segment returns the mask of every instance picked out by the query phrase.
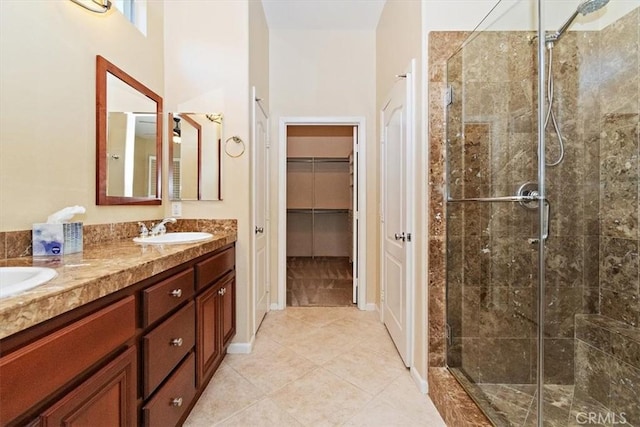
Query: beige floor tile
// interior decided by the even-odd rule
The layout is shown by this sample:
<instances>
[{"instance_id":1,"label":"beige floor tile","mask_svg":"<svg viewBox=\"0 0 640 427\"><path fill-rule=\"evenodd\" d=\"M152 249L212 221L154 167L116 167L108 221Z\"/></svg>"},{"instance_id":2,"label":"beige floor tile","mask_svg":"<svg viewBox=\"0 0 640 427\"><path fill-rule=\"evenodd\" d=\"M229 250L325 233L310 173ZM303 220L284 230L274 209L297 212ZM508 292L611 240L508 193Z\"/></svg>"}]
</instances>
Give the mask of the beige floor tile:
<instances>
[{"instance_id":1,"label":"beige floor tile","mask_svg":"<svg viewBox=\"0 0 640 427\"><path fill-rule=\"evenodd\" d=\"M304 425L309 426L332 426L344 423L371 400L372 396L322 368L318 369L276 391L269 396L277 405L285 410L293 417Z\"/></svg>"},{"instance_id":2,"label":"beige floor tile","mask_svg":"<svg viewBox=\"0 0 640 427\"><path fill-rule=\"evenodd\" d=\"M258 387L251 383L238 373L226 363L222 363L206 389L203 393L184 425L196 427L206 426L223 420L235 413L248 407L264 397L264 394Z\"/></svg>"},{"instance_id":3,"label":"beige floor tile","mask_svg":"<svg viewBox=\"0 0 640 427\"><path fill-rule=\"evenodd\" d=\"M263 392L268 393L277 389L292 381L301 377L317 367L313 362L289 349L266 338L260 336L256 341L252 354L235 354L227 356L227 364L253 384L260 388Z\"/></svg>"},{"instance_id":4,"label":"beige floor tile","mask_svg":"<svg viewBox=\"0 0 640 427\"><path fill-rule=\"evenodd\" d=\"M416 422L429 421L428 426L432 427L445 426L436 408L428 397L420 392L409 374L400 376L382 391L375 399L387 403L397 410L399 410L407 416Z\"/></svg>"},{"instance_id":5,"label":"beige floor tile","mask_svg":"<svg viewBox=\"0 0 640 427\"><path fill-rule=\"evenodd\" d=\"M358 342L359 347L370 350L370 351L390 357L397 357L401 361L398 351L390 337L385 331L385 336L381 338L370 337L363 339Z\"/></svg>"},{"instance_id":6,"label":"beige floor tile","mask_svg":"<svg viewBox=\"0 0 640 427\"><path fill-rule=\"evenodd\" d=\"M314 308L302 307L270 312L264 320L251 354L228 354L185 423L186 427L207 427L216 425L257 427L354 425L359 426L418 426L439 427L445 425L428 397L421 394L405 368L383 324L379 322L378 313L360 311L354 308Z\"/></svg>"},{"instance_id":7,"label":"beige floor tile","mask_svg":"<svg viewBox=\"0 0 640 427\"><path fill-rule=\"evenodd\" d=\"M293 316L279 316L274 319L270 319L270 314L269 314L259 329L258 335L272 340L283 345L287 345L295 342L303 338L307 335L309 330L316 329L313 325L298 318Z\"/></svg>"},{"instance_id":8,"label":"beige floor tile","mask_svg":"<svg viewBox=\"0 0 640 427\"><path fill-rule=\"evenodd\" d=\"M401 375L407 375L407 370L397 355L386 355L378 353L373 353L367 349L357 347L327 362L323 367L333 373L337 376L355 385L361 389L373 395L376 395Z\"/></svg>"},{"instance_id":9,"label":"beige floor tile","mask_svg":"<svg viewBox=\"0 0 640 427\"><path fill-rule=\"evenodd\" d=\"M281 409L269 398L265 398L229 418L221 423L216 425L227 427L298 427L303 425L298 422L285 411Z\"/></svg>"},{"instance_id":10,"label":"beige floor tile","mask_svg":"<svg viewBox=\"0 0 640 427\"><path fill-rule=\"evenodd\" d=\"M377 399L370 402L352 418L343 425L348 426L377 427L416 427L420 426L429 427L435 427L435 424L429 424L427 420L421 421L414 420L408 417L401 411L384 402L382 402Z\"/></svg>"},{"instance_id":11,"label":"beige floor tile","mask_svg":"<svg viewBox=\"0 0 640 427\"><path fill-rule=\"evenodd\" d=\"M352 349L356 342L348 335L336 333L327 327L313 329L296 341L287 344L287 347L304 357L317 364L322 364Z\"/></svg>"},{"instance_id":12,"label":"beige floor tile","mask_svg":"<svg viewBox=\"0 0 640 427\"><path fill-rule=\"evenodd\" d=\"M286 311L292 316L309 323L317 327L323 326L346 317L349 313L353 311L353 308L347 307L288 307Z\"/></svg>"}]
</instances>

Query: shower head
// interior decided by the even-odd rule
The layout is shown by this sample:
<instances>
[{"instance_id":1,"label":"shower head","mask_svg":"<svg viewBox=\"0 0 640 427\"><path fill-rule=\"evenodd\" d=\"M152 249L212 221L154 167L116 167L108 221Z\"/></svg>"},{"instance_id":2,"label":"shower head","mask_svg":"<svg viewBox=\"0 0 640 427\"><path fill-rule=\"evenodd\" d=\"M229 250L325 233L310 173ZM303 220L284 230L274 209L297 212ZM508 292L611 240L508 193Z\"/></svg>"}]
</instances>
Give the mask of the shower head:
<instances>
[{"instance_id":1,"label":"shower head","mask_svg":"<svg viewBox=\"0 0 640 427\"><path fill-rule=\"evenodd\" d=\"M586 15L594 12L600 9L606 5L610 0L586 0L581 3L577 6L577 11L583 15Z\"/></svg>"},{"instance_id":2,"label":"shower head","mask_svg":"<svg viewBox=\"0 0 640 427\"><path fill-rule=\"evenodd\" d=\"M585 16L598 10L605 6L610 0L584 0L578 5L576 10L562 26L554 33L546 36L546 42L554 42L558 40L571 25L578 15L579 14Z\"/></svg>"}]
</instances>

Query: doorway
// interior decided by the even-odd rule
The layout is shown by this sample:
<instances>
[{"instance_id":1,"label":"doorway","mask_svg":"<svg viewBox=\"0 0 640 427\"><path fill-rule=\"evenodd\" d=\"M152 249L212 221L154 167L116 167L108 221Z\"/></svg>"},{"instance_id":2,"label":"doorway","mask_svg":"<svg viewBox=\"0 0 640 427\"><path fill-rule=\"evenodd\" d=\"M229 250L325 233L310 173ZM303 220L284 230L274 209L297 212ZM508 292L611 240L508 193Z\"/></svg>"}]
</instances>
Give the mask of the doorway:
<instances>
[{"instance_id":1,"label":"doorway","mask_svg":"<svg viewBox=\"0 0 640 427\"><path fill-rule=\"evenodd\" d=\"M363 119L283 119L280 123L280 178L279 253L278 308L283 309L287 306L350 306L356 304L361 310L365 307L363 283L364 260L359 254L359 248L364 247L364 223L359 214L359 206L363 206L364 194L358 191L358 183L363 182L364 171L357 166L363 162L360 150L364 123Z\"/></svg>"},{"instance_id":2,"label":"doorway","mask_svg":"<svg viewBox=\"0 0 640 427\"><path fill-rule=\"evenodd\" d=\"M353 290L353 214L354 127L346 125L296 125L287 127L287 265L286 298L287 306L351 306L356 302Z\"/></svg>"}]
</instances>

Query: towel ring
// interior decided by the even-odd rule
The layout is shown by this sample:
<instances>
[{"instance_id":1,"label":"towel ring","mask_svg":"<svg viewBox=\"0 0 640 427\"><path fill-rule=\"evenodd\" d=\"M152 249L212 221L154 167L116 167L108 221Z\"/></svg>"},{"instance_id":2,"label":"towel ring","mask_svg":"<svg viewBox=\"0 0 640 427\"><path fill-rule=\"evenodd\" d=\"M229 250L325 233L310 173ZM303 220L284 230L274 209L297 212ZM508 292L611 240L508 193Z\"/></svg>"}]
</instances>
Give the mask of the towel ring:
<instances>
[{"instance_id":1,"label":"towel ring","mask_svg":"<svg viewBox=\"0 0 640 427\"><path fill-rule=\"evenodd\" d=\"M228 156L233 158L237 158L243 155L246 149L245 144L241 138L237 136L233 136L228 138L225 142L225 152ZM237 154L231 154L228 149L228 145L230 141L232 141L238 144L241 144L241 151Z\"/></svg>"}]
</instances>

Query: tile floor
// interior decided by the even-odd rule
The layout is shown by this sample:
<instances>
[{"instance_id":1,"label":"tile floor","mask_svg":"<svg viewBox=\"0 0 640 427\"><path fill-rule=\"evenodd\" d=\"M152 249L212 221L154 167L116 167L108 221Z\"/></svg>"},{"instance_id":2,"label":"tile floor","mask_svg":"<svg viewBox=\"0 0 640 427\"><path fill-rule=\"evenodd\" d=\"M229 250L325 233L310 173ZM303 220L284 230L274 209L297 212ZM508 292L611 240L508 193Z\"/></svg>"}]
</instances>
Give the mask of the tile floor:
<instances>
[{"instance_id":1,"label":"tile floor","mask_svg":"<svg viewBox=\"0 0 640 427\"><path fill-rule=\"evenodd\" d=\"M250 355L228 354L184 425L190 427L213 426L415 426L437 427L445 425L428 396L421 394L401 361L385 328L378 320L377 313L360 311L352 307L290 307L283 311L271 311L265 319L258 333L254 349Z\"/></svg>"},{"instance_id":2,"label":"tile floor","mask_svg":"<svg viewBox=\"0 0 640 427\"><path fill-rule=\"evenodd\" d=\"M287 306L303 307L334 306L352 306L352 296L353 284L352 265L347 257L287 257L287 290L286 294Z\"/></svg>"}]
</instances>

